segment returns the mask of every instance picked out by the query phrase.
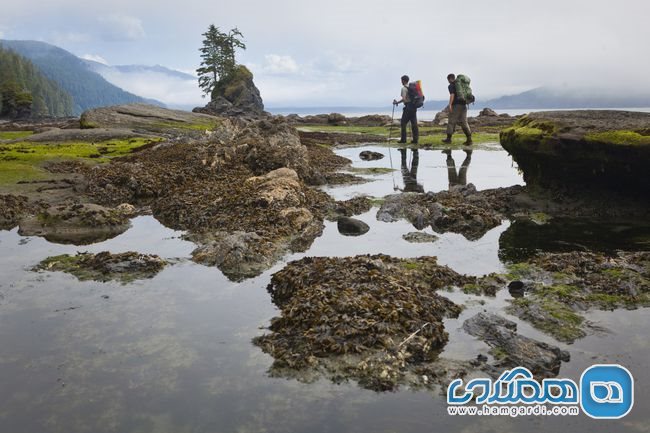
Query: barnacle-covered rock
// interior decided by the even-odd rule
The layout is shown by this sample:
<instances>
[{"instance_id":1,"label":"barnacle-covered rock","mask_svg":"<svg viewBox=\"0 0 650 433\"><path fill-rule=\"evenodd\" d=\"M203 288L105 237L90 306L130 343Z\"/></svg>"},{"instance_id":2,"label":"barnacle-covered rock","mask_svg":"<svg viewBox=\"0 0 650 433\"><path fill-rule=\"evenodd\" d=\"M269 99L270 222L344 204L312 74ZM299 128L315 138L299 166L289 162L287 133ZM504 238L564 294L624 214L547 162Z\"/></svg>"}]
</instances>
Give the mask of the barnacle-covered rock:
<instances>
[{"instance_id":1,"label":"barnacle-covered rock","mask_svg":"<svg viewBox=\"0 0 650 433\"><path fill-rule=\"evenodd\" d=\"M273 301L282 311L281 316L273 319L269 328L272 332L255 339L255 343L275 358L272 370L293 369L317 369L334 380L343 371L346 377L356 380L363 386L377 390L393 389L413 374L415 367L435 362L448 337L443 324L443 317L457 317L461 308L437 293L437 289L461 285L473 279L458 274L447 267L438 265L435 257L423 257L415 259L397 259L382 254L341 258L307 258L291 263L283 270L273 275L269 288Z\"/></svg>"}]
</instances>

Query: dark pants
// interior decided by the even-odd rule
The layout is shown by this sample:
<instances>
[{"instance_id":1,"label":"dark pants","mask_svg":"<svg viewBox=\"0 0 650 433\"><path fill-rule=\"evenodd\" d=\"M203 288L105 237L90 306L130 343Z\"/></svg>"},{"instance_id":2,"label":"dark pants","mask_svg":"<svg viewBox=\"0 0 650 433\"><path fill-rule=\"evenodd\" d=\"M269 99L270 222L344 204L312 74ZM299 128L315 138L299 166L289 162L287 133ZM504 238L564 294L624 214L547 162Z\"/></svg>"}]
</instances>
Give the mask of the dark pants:
<instances>
[{"instance_id":1,"label":"dark pants","mask_svg":"<svg viewBox=\"0 0 650 433\"><path fill-rule=\"evenodd\" d=\"M404 106L401 122L401 142L406 142L407 134L406 127L409 122L411 123L412 137L412 143L418 143L419 135L419 130L417 120L417 108L411 106L408 104Z\"/></svg>"}]
</instances>

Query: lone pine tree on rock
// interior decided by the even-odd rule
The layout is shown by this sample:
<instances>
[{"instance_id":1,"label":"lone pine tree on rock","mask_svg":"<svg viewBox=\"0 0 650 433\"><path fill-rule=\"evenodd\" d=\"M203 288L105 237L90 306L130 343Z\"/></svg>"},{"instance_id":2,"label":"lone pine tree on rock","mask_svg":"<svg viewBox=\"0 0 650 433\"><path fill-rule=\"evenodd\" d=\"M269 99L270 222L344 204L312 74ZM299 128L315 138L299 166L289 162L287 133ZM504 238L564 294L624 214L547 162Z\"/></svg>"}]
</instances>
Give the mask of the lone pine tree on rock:
<instances>
[{"instance_id":1,"label":"lone pine tree on rock","mask_svg":"<svg viewBox=\"0 0 650 433\"><path fill-rule=\"evenodd\" d=\"M236 28L232 29L227 33L221 32L217 26L210 25L208 30L204 35L203 46L199 49L202 61L200 67L196 71L198 75L199 86L203 91L204 95L211 95L213 90L218 83L228 77L235 69L236 64L235 57L235 51L237 48L246 49L246 45L242 42L243 34Z\"/></svg>"}]
</instances>

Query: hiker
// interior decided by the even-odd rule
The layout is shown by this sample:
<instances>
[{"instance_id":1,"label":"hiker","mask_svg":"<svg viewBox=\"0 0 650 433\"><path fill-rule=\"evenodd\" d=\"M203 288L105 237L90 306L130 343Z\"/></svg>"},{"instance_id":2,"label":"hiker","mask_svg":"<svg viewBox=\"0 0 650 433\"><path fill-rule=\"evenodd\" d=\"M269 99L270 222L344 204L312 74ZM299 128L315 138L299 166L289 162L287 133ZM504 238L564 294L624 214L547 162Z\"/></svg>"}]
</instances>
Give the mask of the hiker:
<instances>
[{"instance_id":1,"label":"hiker","mask_svg":"<svg viewBox=\"0 0 650 433\"><path fill-rule=\"evenodd\" d=\"M419 130L417 120L417 106L414 104L409 95L409 84L410 78L406 75L401 77L402 88L401 91L401 100L393 100L394 105L404 104L403 112L401 120L401 140L398 142L405 145L407 136L406 130L406 126L409 122L411 123L412 137L412 144L417 144L419 137Z\"/></svg>"},{"instance_id":2,"label":"hiker","mask_svg":"<svg viewBox=\"0 0 650 433\"><path fill-rule=\"evenodd\" d=\"M419 156L418 149L411 149L412 155L412 159L410 169L407 164L407 149L401 147L399 150L401 154L401 172L403 177L404 187L401 191L406 192L411 192L424 193L424 189L423 185L417 182L417 174L419 163Z\"/></svg>"},{"instance_id":3,"label":"hiker","mask_svg":"<svg viewBox=\"0 0 650 433\"><path fill-rule=\"evenodd\" d=\"M448 108L449 112L447 128L447 138L441 141L446 144L452 144L452 136L455 131L456 125L460 123L462 129L466 136L466 140L462 145L470 145L473 143L471 133L467 119L467 102L459 97L457 99L456 84L456 74L450 73L447 77L449 84L448 88L450 96Z\"/></svg>"},{"instance_id":4,"label":"hiker","mask_svg":"<svg viewBox=\"0 0 650 433\"><path fill-rule=\"evenodd\" d=\"M448 173L449 189L451 190L453 186L463 186L467 185L467 172L469 165L471 161L472 149L464 149L466 156L459 169L458 172L456 171L455 162L451 154L451 149L446 149L441 152L447 155L446 162Z\"/></svg>"}]
</instances>

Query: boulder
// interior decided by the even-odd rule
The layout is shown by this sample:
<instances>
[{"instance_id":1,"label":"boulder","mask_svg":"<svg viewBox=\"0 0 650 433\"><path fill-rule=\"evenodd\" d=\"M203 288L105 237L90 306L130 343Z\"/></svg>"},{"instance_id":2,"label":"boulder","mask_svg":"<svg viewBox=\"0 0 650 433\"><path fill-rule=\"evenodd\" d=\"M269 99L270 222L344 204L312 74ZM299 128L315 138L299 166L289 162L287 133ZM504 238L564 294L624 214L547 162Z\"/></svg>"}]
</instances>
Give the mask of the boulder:
<instances>
[{"instance_id":1,"label":"boulder","mask_svg":"<svg viewBox=\"0 0 650 433\"><path fill-rule=\"evenodd\" d=\"M487 108L482 109L479 114L478 116L481 117L491 117L489 116L495 117L499 115L492 109L485 107Z\"/></svg>"},{"instance_id":2,"label":"boulder","mask_svg":"<svg viewBox=\"0 0 650 433\"><path fill-rule=\"evenodd\" d=\"M592 192L607 191L628 196L644 196L650 188L650 172L647 168L647 163L650 159L650 113L603 110L579 110L531 113L520 119L511 127L502 131L500 135L501 144L512 156L523 171L526 184L530 187L538 189L566 190L577 192Z\"/></svg>"},{"instance_id":3,"label":"boulder","mask_svg":"<svg viewBox=\"0 0 650 433\"><path fill-rule=\"evenodd\" d=\"M447 122L448 117L449 113L449 108L445 107L442 111L438 112L435 116L433 122L434 125L445 125Z\"/></svg>"},{"instance_id":4,"label":"boulder","mask_svg":"<svg viewBox=\"0 0 650 433\"><path fill-rule=\"evenodd\" d=\"M234 148L239 148L245 154L244 161L249 168L256 174L263 174L284 167L290 168L296 171L302 178L309 177L313 175L309 161L309 157L307 149L301 142L297 131L287 123L276 119L260 120L251 123L237 134L234 140Z\"/></svg>"},{"instance_id":5,"label":"boulder","mask_svg":"<svg viewBox=\"0 0 650 433\"><path fill-rule=\"evenodd\" d=\"M424 232L409 232L401 237L408 242L413 243L430 243L434 242L439 239L438 236Z\"/></svg>"},{"instance_id":6,"label":"boulder","mask_svg":"<svg viewBox=\"0 0 650 433\"><path fill-rule=\"evenodd\" d=\"M364 222L354 218L348 217L340 217L337 222L337 226L339 231L342 235L351 236L359 236L364 234L369 231L369 226Z\"/></svg>"},{"instance_id":7,"label":"boulder","mask_svg":"<svg viewBox=\"0 0 650 433\"><path fill-rule=\"evenodd\" d=\"M255 85L253 81L253 75L244 65L238 65L230 75L219 81L213 90L211 97L211 101L204 107L193 108L193 112L200 113L223 116L246 117L255 118L270 115L264 109L264 105L259 90Z\"/></svg>"},{"instance_id":8,"label":"boulder","mask_svg":"<svg viewBox=\"0 0 650 433\"><path fill-rule=\"evenodd\" d=\"M382 159L385 155L379 152L370 151L366 150L367 151L361 151L359 155L360 159L365 160L363 161L377 160Z\"/></svg>"},{"instance_id":9,"label":"boulder","mask_svg":"<svg viewBox=\"0 0 650 433\"><path fill-rule=\"evenodd\" d=\"M337 126L341 125L345 125L349 124L347 118L343 115L339 113L332 113L328 115L327 122L328 124Z\"/></svg>"}]
</instances>

